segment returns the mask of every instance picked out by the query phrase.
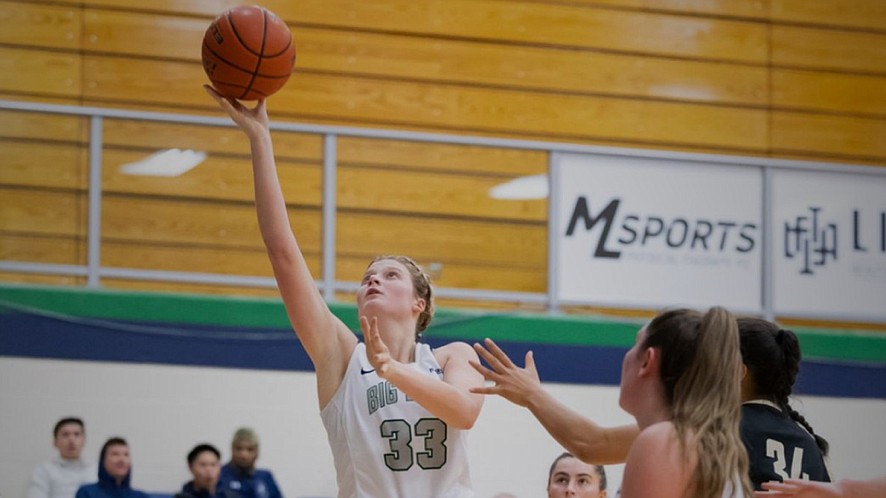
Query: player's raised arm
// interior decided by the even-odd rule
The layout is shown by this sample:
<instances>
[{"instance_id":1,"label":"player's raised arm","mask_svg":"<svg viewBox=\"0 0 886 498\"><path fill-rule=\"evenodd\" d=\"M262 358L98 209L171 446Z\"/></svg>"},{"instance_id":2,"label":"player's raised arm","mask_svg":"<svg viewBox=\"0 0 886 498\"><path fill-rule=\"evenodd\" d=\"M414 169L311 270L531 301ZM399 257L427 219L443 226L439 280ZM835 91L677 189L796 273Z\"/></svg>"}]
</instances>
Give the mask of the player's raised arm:
<instances>
[{"instance_id":1,"label":"player's raised arm","mask_svg":"<svg viewBox=\"0 0 886 498\"><path fill-rule=\"evenodd\" d=\"M252 153L255 199L260 230L289 319L298 337L314 364L318 377L318 390L322 407L341 382L350 355L357 343L356 337L329 309L319 292L290 226L288 214L277 173L265 100L260 100L254 108L248 108L238 101L224 98L213 89L207 86L207 91L248 137Z\"/></svg>"}]
</instances>

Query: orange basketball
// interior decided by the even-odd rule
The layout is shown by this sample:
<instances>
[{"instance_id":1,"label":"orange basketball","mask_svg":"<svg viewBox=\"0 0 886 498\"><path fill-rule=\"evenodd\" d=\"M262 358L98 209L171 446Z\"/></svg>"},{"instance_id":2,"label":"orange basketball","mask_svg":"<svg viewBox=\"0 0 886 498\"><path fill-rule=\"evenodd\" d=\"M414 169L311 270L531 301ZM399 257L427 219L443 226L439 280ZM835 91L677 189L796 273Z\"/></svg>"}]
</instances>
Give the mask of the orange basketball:
<instances>
[{"instance_id":1,"label":"orange basketball","mask_svg":"<svg viewBox=\"0 0 886 498\"><path fill-rule=\"evenodd\" d=\"M226 97L244 100L256 100L267 97L280 90L290 77L295 59L295 47L290 30L284 21L268 10L258 6L237 6L224 12L213 21L205 32L202 47L202 60L204 69L214 88Z\"/></svg>"}]
</instances>

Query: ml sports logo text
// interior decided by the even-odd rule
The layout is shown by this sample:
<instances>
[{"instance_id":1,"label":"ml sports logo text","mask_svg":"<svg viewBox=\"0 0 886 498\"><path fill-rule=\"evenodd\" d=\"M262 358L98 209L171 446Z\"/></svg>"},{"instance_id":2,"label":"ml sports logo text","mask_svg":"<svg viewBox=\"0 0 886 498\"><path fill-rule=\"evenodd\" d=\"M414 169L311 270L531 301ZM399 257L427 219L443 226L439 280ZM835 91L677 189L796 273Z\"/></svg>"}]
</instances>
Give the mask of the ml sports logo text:
<instances>
[{"instance_id":1,"label":"ml sports logo text","mask_svg":"<svg viewBox=\"0 0 886 498\"><path fill-rule=\"evenodd\" d=\"M621 198L613 198L600 210L595 212L585 196L579 196L572 208L565 234L567 238L576 236L584 232L591 232L596 226L601 225L591 258L620 259L629 248L633 254L639 252L724 256L750 253L758 246L759 232L758 223L754 221L731 219L711 219L700 216L666 216L648 213L624 212ZM679 262L674 257L665 257L663 262ZM691 259L682 262L693 263Z\"/></svg>"}]
</instances>

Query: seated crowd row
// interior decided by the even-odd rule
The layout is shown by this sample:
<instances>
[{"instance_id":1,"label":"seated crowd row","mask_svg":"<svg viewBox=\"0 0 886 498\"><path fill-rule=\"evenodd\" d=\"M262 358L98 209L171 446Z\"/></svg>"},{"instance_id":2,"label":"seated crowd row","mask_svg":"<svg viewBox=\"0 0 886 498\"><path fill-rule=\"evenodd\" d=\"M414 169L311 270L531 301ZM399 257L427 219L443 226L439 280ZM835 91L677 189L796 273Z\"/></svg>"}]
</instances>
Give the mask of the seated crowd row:
<instances>
[{"instance_id":1,"label":"seated crowd row","mask_svg":"<svg viewBox=\"0 0 886 498\"><path fill-rule=\"evenodd\" d=\"M34 469L28 488L28 498L149 498L149 494L132 488L130 484L131 462L128 444L125 439L118 437L109 438L102 446L99 462L94 463L80 457L85 441L85 424L80 418L68 417L60 420L54 427L53 437L59 456L39 465ZM209 443L197 444L187 455L187 463L193 479L185 484L174 498L283 498L272 472L255 467L259 443L257 435L252 429L244 427L235 432L232 442L232 457L230 462L222 466L220 451Z\"/></svg>"}]
</instances>

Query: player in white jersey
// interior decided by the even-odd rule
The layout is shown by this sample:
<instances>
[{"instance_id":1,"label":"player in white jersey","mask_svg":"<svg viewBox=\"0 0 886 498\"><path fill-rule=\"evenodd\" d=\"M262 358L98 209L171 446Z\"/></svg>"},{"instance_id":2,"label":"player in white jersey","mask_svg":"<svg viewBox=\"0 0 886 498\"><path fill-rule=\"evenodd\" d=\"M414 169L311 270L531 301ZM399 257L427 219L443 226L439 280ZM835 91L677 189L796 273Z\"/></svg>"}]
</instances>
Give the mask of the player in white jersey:
<instances>
[{"instance_id":1,"label":"player in white jersey","mask_svg":"<svg viewBox=\"0 0 886 498\"><path fill-rule=\"evenodd\" d=\"M472 427L479 415L484 397L468 390L483 385L483 377L469 365L479 357L469 345L457 341L433 350L416 340L432 319L433 305L429 277L410 259L401 255L377 258L369 264L356 296L364 343L330 310L320 294L291 229L274 159L265 100L261 100L251 109L223 97L208 86L206 90L246 134L251 146L255 194L259 225L290 322L316 369L319 404L335 459L340 498L472 498L463 433Z\"/></svg>"}]
</instances>

